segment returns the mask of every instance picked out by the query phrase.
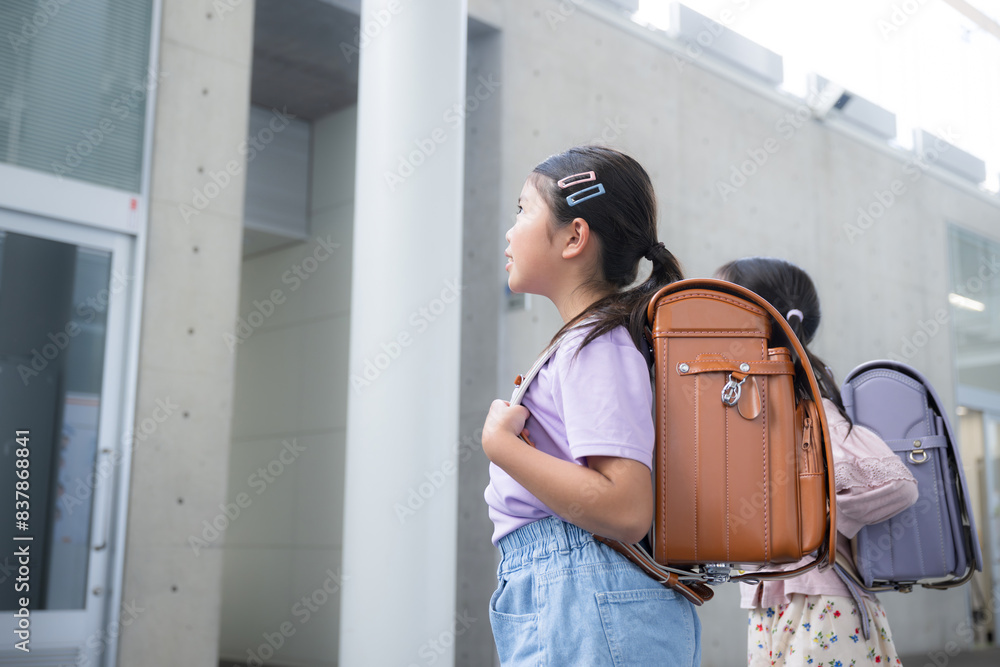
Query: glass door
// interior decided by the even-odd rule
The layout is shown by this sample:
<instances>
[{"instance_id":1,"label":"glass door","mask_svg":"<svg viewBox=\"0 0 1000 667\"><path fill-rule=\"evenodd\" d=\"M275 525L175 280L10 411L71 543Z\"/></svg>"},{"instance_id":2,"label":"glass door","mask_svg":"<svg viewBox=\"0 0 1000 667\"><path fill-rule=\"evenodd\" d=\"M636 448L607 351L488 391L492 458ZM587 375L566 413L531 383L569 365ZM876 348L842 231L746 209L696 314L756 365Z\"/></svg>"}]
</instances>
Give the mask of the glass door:
<instances>
[{"instance_id":1,"label":"glass door","mask_svg":"<svg viewBox=\"0 0 1000 667\"><path fill-rule=\"evenodd\" d=\"M33 665L99 665L118 633L108 626L113 556L121 545L112 540L112 512L128 470L120 469L124 449L121 405L126 351L126 306L131 288L131 237L86 227L0 210L0 638L0 665L29 663Z\"/></svg>"},{"instance_id":2,"label":"glass door","mask_svg":"<svg viewBox=\"0 0 1000 667\"><path fill-rule=\"evenodd\" d=\"M995 613L995 602L1000 599L1000 447L997 442L997 425L1000 414L1000 239L989 238L955 225L949 227L950 289L948 296L955 355L957 413L960 419L960 446L973 501L984 561L984 572L974 578L970 588L977 641L995 643L998 626Z\"/></svg>"}]
</instances>

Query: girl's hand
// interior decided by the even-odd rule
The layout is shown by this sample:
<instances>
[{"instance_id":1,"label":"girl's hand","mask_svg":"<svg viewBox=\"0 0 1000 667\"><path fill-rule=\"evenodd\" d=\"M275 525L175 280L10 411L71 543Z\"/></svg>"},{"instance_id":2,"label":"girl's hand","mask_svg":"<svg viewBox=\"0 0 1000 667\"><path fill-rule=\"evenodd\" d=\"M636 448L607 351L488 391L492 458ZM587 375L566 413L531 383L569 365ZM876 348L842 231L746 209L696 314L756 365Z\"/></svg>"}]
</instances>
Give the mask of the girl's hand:
<instances>
[{"instance_id":1,"label":"girl's hand","mask_svg":"<svg viewBox=\"0 0 1000 667\"><path fill-rule=\"evenodd\" d=\"M497 399L492 404L484 424L482 439L483 449L488 458L495 463L506 447L519 442L516 437L527 430L523 427L530 413L523 405L510 406L508 401Z\"/></svg>"}]
</instances>

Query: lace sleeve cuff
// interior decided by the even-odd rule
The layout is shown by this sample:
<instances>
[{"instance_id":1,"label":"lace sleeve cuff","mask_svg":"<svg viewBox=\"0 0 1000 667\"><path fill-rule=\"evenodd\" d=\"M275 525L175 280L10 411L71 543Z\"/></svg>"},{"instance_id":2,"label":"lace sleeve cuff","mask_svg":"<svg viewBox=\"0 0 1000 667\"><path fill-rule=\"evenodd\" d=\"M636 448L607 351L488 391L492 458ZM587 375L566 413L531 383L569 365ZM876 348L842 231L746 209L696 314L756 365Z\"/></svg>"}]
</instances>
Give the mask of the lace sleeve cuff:
<instances>
[{"instance_id":1,"label":"lace sleeve cuff","mask_svg":"<svg viewBox=\"0 0 1000 667\"><path fill-rule=\"evenodd\" d=\"M855 459L851 461L843 461L835 463L835 478L837 491L843 491L851 489L874 489L885 486L893 482L915 480L907 468L896 455L884 457L870 457Z\"/></svg>"}]
</instances>

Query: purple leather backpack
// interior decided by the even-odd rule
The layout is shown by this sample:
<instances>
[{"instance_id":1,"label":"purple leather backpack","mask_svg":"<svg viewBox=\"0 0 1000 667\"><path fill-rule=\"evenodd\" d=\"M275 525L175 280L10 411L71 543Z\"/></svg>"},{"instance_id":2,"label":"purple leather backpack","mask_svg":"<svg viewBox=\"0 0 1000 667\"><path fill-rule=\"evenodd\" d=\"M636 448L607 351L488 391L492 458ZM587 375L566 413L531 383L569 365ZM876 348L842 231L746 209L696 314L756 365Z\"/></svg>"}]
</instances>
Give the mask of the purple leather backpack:
<instances>
[{"instance_id":1,"label":"purple leather backpack","mask_svg":"<svg viewBox=\"0 0 1000 667\"><path fill-rule=\"evenodd\" d=\"M864 527L853 540L854 560L862 585L869 590L897 590L908 592L916 585L939 589L961 585L984 566L957 442L942 403L934 389L922 374L904 363L884 360L866 363L854 369L847 377L841 393L846 410L852 421L877 433L900 458L917 480L919 497L914 505L886 521Z\"/></svg>"}]
</instances>

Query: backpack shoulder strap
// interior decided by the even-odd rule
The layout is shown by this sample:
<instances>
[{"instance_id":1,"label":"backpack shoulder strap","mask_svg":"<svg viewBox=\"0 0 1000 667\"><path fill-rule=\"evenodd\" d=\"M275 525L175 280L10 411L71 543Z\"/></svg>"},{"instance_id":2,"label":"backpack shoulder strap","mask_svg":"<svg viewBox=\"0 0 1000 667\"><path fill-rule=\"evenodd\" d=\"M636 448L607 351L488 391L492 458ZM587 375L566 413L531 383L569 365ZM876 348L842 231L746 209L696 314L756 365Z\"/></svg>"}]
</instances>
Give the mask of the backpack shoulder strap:
<instances>
[{"instance_id":1,"label":"backpack shoulder strap","mask_svg":"<svg viewBox=\"0 0 1000 667\"><path fill-rule=\"evenodd\" d=\"M530 384L547 361L554 355L558 348L569 335L581 327L586 325L590 322L592 318L588 317L573 327L565 331L555 340L550 343L539 355L529 370L526 374L517 376L515 383L516 388L509 405L516 405L520 404Z\"/></svg>"},{"instance_id":2,"label":"backpack shoulder strap","mask_svg":"<svg viewBox=\"0 0 1000 667\"><path fill-rule=\"evenodd\" d=\"M565 336L565 334L545 348L525 375L519 375L515 381L516 388L509 405L513 406L520 404L530 384L534 379L542 367L554 354Z\"/></svg>"}]
</instances>

